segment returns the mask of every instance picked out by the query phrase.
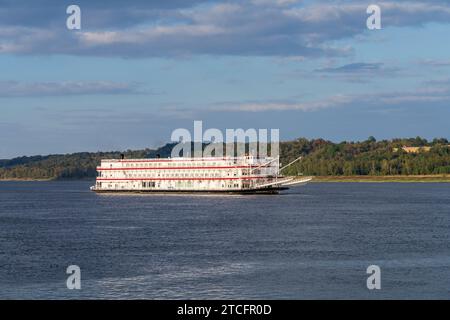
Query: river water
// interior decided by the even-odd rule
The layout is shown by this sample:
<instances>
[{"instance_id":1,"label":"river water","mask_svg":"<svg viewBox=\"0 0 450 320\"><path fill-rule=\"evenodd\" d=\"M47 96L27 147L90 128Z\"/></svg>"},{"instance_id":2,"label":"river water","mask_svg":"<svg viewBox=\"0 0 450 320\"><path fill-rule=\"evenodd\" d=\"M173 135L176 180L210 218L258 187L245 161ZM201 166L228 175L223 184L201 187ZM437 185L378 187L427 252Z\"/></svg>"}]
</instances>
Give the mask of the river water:
<instances>
[{"instance_id":1,"label":"river water","mask_svg":"<svg viewBox=\"0 0 450 320\"><path fill-rule=\"evenodd\" d=\"M99 298L104 299L318 299L450 299L450 184L422 183L313 183L289 190L279 195L98 195L89 191L90 181L59 182L0 182L0 298L17 299ZM81 290L69 290L66 286L66 267L77 264L81 271ZM366 268L376 264L381 270L381 290L368 290Z\"/></svg>"}]
</instances>

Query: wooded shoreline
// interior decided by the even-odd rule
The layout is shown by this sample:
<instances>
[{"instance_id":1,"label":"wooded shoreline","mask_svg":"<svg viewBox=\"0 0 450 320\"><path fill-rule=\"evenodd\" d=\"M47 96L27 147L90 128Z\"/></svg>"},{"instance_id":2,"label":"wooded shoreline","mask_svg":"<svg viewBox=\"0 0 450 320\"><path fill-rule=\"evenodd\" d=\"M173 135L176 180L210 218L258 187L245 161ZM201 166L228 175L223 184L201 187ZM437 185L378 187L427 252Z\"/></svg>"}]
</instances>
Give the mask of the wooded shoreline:
<instances>
[{"instance_id":1,"label":"wooded shoreline","mask_svg":"<svg viewBox=\"0 0 450 320\"><path fill-rule=\"evenodd\" d=\"M420 137L377 141L373 136L366 140L358 142L346 141L337 143L321 139L309 139L301 138L292 141L280 142L279 147L280 161L282 165L290 163L301 156L301 160L294 163L283 170L282 174L288 176L313 176L317 182L325 181L332 182L450 182L450 142L444 138L435 139L429 141ZM69 154L64 154L28 156L0 160L0 180L49 180L72 179L94 179L97 175L97 168L102 159L118 159L122 156L126 159L164 158L172 156L172 151L177 143L170 143L156 149L149 149L105 152L85 152ZM245 152L249 152L250 145L245 144ZM201 147L206 148L209 144L205 144Z\"/></svg>"},{"instance_id":2,"label":"wooded shoreline","mask_svg":"<svg viewBox=\"0 0 450 320\"><path fill-rule=\"evenodd\" d=\"M312 176L313 180L311 182L313 183L332 182L334 183L341 182L343 183L350 182L387 183L393 182L412 183L432 183L441 182L450 183L450 175L412 175L406 176L402 175L386 176L373 176L370 175L366 176ZM34 182L57 181L94 181L94 178L82 178L50 179L31 179L25 178L21 179L20 178L16 179L0 179L0 182Z\"/></svg>"}]
</instances>

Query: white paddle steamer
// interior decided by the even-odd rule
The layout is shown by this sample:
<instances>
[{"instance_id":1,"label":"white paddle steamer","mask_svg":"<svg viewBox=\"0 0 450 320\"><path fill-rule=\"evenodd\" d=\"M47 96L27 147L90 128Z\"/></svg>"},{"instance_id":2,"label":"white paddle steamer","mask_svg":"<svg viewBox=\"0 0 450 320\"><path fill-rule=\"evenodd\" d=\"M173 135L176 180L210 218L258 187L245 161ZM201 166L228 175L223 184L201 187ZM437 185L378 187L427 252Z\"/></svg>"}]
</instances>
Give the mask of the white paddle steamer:
<instances>
[{"instance_id":1,"label":"white paddle steamer","mask_svg":"<svg viewBox=\"0 0 450 320\"><path fill-rule=\"evenodd\" d=\"M288 186L305 184L312 179L308 178L299 179L291 177L283 177L280 173L280 166L279 157L274 158L270 157L260 158L248 156L240 157L202 157L186 158L124 159L116 159L102 160L100 165L97 169L98 174L95 185L90 188L96 192L185 192L189 193L198 192L252 193L277 193L281 190L288 189Z\"/></svg>"}]
</instances>

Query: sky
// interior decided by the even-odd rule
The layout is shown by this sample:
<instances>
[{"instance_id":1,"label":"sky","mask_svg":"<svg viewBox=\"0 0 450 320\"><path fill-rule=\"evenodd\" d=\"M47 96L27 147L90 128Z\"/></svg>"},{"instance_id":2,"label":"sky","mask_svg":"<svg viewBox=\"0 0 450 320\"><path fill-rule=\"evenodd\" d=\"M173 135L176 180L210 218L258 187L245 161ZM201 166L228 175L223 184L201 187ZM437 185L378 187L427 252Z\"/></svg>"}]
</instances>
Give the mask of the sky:
<instances>
[{"instance_id":1,"label":"sky","mask_svg":"<svg viewBox=\"0 0 450 320\"><path fill-rule=\"evenodd\" d=\"M364 140L373 135L379 140L400 137L450 138L450 2L437 0L418 1L242 0L219 1L183 0L143 1L42 0L38 1L0 0L0 159L25 155L153 148L169 142L173 131L179 127L193 131L194 120L203 120L203 129L279 129L281 141L300 137L329 139L336 142ZM365 22L370 15L365 11L371 3L381 7L381 29L369 30ZM81 10L81 30L67 29L67 6L77 4Z\"/></svg>"}]
</instances>

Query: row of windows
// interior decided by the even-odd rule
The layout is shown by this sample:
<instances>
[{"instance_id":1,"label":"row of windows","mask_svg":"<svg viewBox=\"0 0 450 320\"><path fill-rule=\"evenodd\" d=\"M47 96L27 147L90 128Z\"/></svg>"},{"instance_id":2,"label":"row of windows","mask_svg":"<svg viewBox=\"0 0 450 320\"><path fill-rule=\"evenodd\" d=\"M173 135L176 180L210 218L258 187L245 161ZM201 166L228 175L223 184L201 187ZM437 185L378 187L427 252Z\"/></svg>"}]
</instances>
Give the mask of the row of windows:
<instances>
[{"instance_id":1,"label":"row of windows","mask_svg":"<svg viewBox=\"0 0 450 320\"><path fill-rule=\"evenodd\" d=\"M200 169L180 170L176 169L170 170L99 170L104 172L107 171L113 171L133 174L136 173L168 173L166 172L175 173L185 173L187 172L198 173L225 172L238 172L243 171L245 172L250 170L244 169L230 169L226 168L228 169ZM252 172L253 172L257 170L252 170Z\"/></svg>"},{"instance_id":2,"label":"row of windows","mask_svg":"<svg viewBox=\"0 0 450 320\"><path fill-rule=\"evenodd\" d=\"M142 185L144 188L149 187L155 187L156 185L156 183L154 182L142 182Z\"/></svg>"},{"instance_id":3,"label":"row of windows","mask_svg":"<svg viewBox=\"0 0 450 320\"><path fill-rule=\"evenodd\" d=\"M181 178L188 177L220 177L225 176L229 177L232 176L237 177L238 175L237 173L231 174L229 173L225 175L224 174L216 173L183 173L175 174L177 173L169 174L144 174L140 173L142 174L126 174L120 175L120 177L129 178L144 178L171 177L177 177ZM118 177L112 173L108 172L102 172L101 177Z\"/></svg>"},{"instance_id":4,"label":"row of windows","mask_svg":"<svg viewBox=\"0 0 450 320\"><path fill-rule=\"evenodd\" d=\"M202 161L200 162L189 162L191 163L183 162L158 162L128 163L123 163L122 166L129 168L138 167L142 168L147 167L192 167L213 166L217 166L215 165L224 166L230 166L235 164L235 162L206 162ZM112 167L112 164L110 164L110 167Z\"/></svg>"},{"instance_id":5,"label":"row of windows","mask_svg":"<svg viewBox=\"0 0 450 320\"><path fill-rule=\"evenodd\" d=\"M107 183L109 184L103 183L97 183L97 187L101 188L118 189L127 189L127 185L123 184L115 184ZM158 185L154 182L142 182L142 187L145 188L153 188L157 187L160 188L161 186L159 183ZM193 181L188 181L184 182L178 182L177 185L179 187L193 187ZM227 187L228 188L238 188L241 186L237 183L233 183L235 184L221 184L222 189L223 188ZM249 186L243 186L244 188Z\"/></svg>"}]
</instances>

